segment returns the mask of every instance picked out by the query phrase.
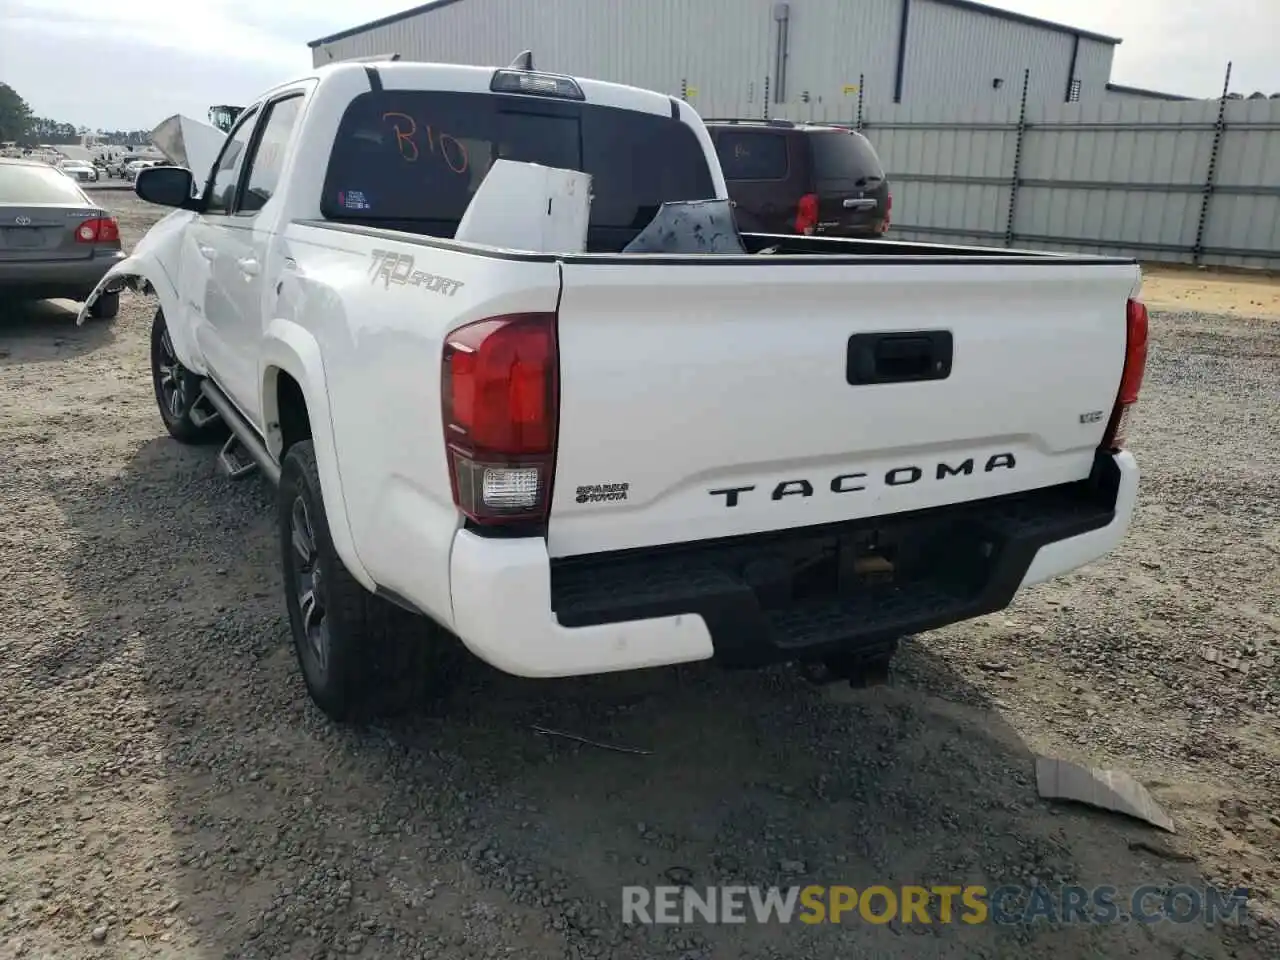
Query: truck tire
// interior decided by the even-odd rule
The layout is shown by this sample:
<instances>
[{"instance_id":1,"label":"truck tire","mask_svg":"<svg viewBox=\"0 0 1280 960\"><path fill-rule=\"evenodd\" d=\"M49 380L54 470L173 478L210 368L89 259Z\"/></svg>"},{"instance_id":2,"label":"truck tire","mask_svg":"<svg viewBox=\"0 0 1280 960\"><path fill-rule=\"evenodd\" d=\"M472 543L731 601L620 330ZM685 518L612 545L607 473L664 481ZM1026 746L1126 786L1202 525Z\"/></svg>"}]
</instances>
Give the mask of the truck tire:
<instances>
[{"instance_id":1,"label":"truck tire","mask_svg":"<svg viewBox=\"0 0 1280 960\"><path fill-rule=\"evenodd\" d=\"M309 696L326 715L338 722L358 721L403 713L417 705L446 678L450 641L438 625L424 617L414 615L369 592L347 570L334 549L325 512L312 441L306 440L293 444L284 457L278 493L278 527L284 589L294 647Z\"/></svg>"},{"instance_id":2,"label":"truck tire","mask_svg":"<svg viewBox=\"0 0 1280 960\"><path fill-rule=\"evenodd\" d=\"M89 308L88 316L93 319L108 320L117 318L120 304L120 293L118 292L106 293L99 297Z\"/></svg>"},{"instance_id":3,"label":"truck tire","mask_svg":"<svg viewBox=\"0 0 1280 960\"><path fill-rule=\"evenodd\" d=\"M153 321L150 340L151 370L155 394L160 413L167 430L173 438L185 444L205 444L225 439L228 427L219 420L199 425L192 420L192 411L200 395L200 378L182 365L173 347L162 310L158 309Z\"/></svg>"}]
</instances>

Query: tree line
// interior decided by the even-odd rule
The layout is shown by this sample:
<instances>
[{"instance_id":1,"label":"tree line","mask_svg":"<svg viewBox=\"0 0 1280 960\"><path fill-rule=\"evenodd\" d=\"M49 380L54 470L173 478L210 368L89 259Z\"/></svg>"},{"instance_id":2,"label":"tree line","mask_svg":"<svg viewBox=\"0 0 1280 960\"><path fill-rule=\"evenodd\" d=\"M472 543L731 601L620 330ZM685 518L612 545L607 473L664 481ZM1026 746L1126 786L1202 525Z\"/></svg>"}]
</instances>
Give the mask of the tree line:
<instances>
[{"instance_id":1,"label":"tree line","mask_svg":"<svg viewBox=\"0 0 1280 960\"><path fill-rule=\"evenodd\" d=\"M150 132L143 130L96 130L34 115L26 101L8 84L0 82L0 142L15 142L21 146L77 144L84 135L92 133L105 143L115 145L143 146L150 142Z\"/></svg>"}]
</instances>

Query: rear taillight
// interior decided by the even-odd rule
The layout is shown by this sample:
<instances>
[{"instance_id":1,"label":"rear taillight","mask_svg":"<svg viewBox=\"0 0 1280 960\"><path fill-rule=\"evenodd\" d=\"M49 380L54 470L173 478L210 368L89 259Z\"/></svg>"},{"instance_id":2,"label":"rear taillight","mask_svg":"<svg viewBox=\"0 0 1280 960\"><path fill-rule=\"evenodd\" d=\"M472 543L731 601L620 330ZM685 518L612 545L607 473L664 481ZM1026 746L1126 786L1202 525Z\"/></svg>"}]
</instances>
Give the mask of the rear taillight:
<instances>
[{"instance_id":1,"label":"rear taillight","mask_svg":"<svg viewBox=\"0 0 1280 960\"><path fill-rule=\"evenodd\" d=\"M105 217L86 220L77 227L75 235L77 242L88 243L118 242L120 238L118 222L115 217Z\"/></svg>"},{"instance_id":2,"label":"rear taillight","mask_svg":"<svg viewBox=\"0 0 1280 960\"><path fill-rule=\"evenodd\" d=\"M798 202L795 223L795 230L797 234L809 235L813 234L818 222L818 195L810 193L802 196Z\"/></svg>"},{"instance_id":3,"label":"rear taillight","mask_svg":"<svg viewBox=\"0 0 1280 960\"><path fill-rule=\"evenodd\" d=\"M1102 443L1104 449L1116 451L1124 447L1133 409L1137 402L1144 374L1147 356L1149 319L1147 309L1141 301L1130 299L1127 304L1126 325L1126 351L1118 394Z\"/></svg>"},{"instance_id":4,"label":"rear taillight","mask_svg":"<svg viewBox=\"0 0 1280 960\"><path fill-rule=\"evenodd\" d=\"M442 358L442 408L446 448L455 505L472 521L484 525L545 520L549 511L555 457L559 404L558 356L555 313L499 315L458 328L446 338Z\"/></svg>"},{"instance_id":5,"label":"rear taillight","mask_svg":"<svg viewBox=\"0 0 1280 960\"><path fill-rule=\"evenodd\" d=\"M892 200L892 193L886 194L886 203L884 216L881 222L880 229L880 233L886 233L890 227L891 222Z\"/></svg>"}]
</instances>

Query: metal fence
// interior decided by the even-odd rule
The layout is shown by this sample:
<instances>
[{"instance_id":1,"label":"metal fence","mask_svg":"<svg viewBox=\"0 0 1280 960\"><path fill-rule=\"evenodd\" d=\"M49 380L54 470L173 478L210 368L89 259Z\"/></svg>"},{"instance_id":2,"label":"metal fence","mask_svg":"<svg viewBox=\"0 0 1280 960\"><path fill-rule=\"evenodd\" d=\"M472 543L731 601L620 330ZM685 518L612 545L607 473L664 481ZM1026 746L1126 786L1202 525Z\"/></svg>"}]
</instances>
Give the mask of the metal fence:
<instances>
[{"instance_id":1,"label":"metal fence","mask_svg":"<svg viewBox=\"0 0 1280 960\"><path fill-rule=\"evenodd\" d=\"M829 107L819 103L771 107L774 117L849 123L861 127L877 148L893 186L893 235L901 238L1054 249L1133 256L1148 261L1280 269L1280 100L1230 100L1073 103L1039 106L980 106L966 108L868 104L858 101Z\"/></svg>"}]
</instances>

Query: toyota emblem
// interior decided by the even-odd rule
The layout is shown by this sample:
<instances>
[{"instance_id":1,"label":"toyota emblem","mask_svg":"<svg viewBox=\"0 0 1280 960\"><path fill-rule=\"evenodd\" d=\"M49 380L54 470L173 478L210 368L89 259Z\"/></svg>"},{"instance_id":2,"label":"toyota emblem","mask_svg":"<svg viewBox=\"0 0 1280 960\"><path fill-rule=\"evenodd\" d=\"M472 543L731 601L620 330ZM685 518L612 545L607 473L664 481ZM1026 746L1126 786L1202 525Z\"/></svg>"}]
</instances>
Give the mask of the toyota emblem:
<instances>
[{"instance_id":1,"label":"toyota emblem","mask_svg":"<svg viewBox=\"0 0 1280 960\"><path fill-rule=\"evenodd\" d=\"M27 216L17 216L15 219L15 223L19 226L27 226L31 224L31 218Z\"/></svg>"}]
</instances>

